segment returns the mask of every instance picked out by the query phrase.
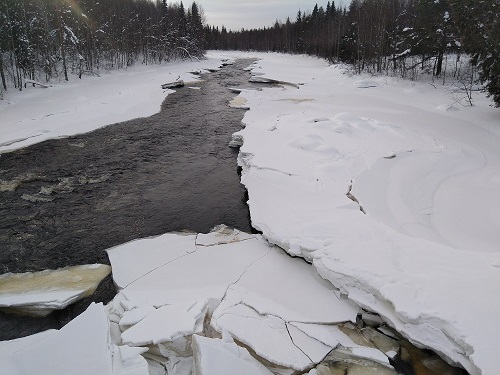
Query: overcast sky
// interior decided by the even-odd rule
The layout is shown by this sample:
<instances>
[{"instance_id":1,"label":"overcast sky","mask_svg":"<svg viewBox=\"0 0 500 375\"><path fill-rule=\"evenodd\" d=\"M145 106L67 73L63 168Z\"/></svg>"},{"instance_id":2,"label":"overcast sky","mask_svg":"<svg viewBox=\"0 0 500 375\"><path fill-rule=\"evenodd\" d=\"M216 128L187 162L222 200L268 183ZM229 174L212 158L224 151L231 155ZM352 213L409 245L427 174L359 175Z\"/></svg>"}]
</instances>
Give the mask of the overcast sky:
<instances>
[{"instance_id":1,"label":"overcast sky","mask_svg":"<svg viewBox=\"0 0 500 375\"><path fill-rule=\"evenodd\" d=\"M285 22L287 17L294 21L299 9L310 13L317 2L319 6L326 7L328 0L225 0L196 0L197 4L200 4L204 11L207 24L220 27L223 25L228 29L237 30L244 29L268 27L273 25L276 19ZM183 3L190 4L191 0L184 0ZM338 0L334 2L338 6L342 3ZM348 3L349 0L343 0L342 4Z\"/></svg>"}]
</instances>

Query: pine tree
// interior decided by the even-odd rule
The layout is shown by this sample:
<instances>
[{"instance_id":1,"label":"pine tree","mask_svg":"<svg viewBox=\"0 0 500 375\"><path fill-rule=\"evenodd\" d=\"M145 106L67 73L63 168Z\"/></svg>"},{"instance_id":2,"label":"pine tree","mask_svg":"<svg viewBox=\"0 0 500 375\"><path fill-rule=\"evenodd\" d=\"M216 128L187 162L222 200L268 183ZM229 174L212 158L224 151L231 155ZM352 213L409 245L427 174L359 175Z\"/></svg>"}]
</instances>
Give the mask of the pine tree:
<instances>
[{"instance_id":1,"label":"pine tree","mask_svg":"<svg viewBox=\"0 0 500 375\"><path fill-rule=\"evenodd\" d=\"M472 63L476 65L480 68L480 79L486 86L488 93L492 98L496 106L500 108L500 0L452 0L452 5L461 34L464 50L472 55Z\"/></svg>"}]
</instances>

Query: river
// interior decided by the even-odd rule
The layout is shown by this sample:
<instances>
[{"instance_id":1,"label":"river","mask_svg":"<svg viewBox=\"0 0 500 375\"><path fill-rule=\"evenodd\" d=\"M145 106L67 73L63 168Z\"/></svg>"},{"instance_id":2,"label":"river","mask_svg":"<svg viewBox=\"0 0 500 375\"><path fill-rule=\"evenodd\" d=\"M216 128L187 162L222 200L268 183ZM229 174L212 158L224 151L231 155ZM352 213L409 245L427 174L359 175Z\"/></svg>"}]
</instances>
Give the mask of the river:
<instances>
[{"instance_id":1,"label":"river","mask_svg":"<svg viewBox=\"0 0 500 375\"><path fill-rule=\"evenodd\" d=\"M248 232L252 231L245 189L240 183L236 164L237 150L227 147L233 133L240 130L244 110L227 106L235 95L229 87L251 87L249 73L243 70L255 60L244 59L223 67L220 71L202 75L200 82L186 85L167 96L158 114L108 126L89 133L62 139L50 140L0 156L0 273L37 271L82 264L109 263L105 249L136 239L176 231L207 232L220 223ZM44 318L30 318L0 313L0 341L28 335L50 328L59 328L85 309L90 302L107 302L116 294L111 277L107 277L93 296Z\"/></svg>"}]
</instances>

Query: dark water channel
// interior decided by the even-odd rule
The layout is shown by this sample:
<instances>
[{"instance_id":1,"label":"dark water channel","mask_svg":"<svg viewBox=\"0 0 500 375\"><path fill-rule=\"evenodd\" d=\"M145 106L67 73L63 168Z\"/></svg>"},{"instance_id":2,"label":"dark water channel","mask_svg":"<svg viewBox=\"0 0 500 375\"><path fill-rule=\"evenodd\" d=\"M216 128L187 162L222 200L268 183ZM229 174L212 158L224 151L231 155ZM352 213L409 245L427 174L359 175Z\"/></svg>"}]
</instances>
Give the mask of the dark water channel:
<instances>
[{"instance_id":1,"label":"dark water channel","mask_svg":"<svg viewBox=\"0 0 500 375\"><path fill-rule=\"evenodd\" d=\"M244 111L227 106L236 94L230 92L229 87L249 87L249 73L242 70L254 60L239 60L233 65L223 67L220 71L204 75L202 82L178 89L166 98L159 113L148 118L137 119L105 127L90 133L57 140L50 140L12 152L0 155L0 191L0 273L36 271L90 263L110 263L104 249L138 238L157 235L172 231L206 232L220 223L248 232L252 231L244 186L240 185L236 164L237 150L227 147L233 132L240 130ZM49 328L59 328L83 310L92 301L108 301L116 294L110 277L102 283L93 297L43 318L27 318L0 313L0 341L23 336Z\"/></svg>"}]
</instances>

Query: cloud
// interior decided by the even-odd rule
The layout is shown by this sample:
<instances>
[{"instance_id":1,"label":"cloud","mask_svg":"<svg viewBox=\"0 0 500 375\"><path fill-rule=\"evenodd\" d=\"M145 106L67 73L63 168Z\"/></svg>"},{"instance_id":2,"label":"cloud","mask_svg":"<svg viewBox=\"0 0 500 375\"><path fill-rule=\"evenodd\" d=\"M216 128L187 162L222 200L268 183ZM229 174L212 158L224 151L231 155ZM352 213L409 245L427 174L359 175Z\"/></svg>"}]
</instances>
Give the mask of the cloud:
<instances>
[{"instance_id":1,"label":"cloud","mask_svg":"<svg viewBox=\"0 0 500 375\"><path fill-rule=\"evenodd\" d=\"M323 1L311 0L198 0L204 10L206 20L209 25L217 26L221 27L223 25L228 29L234 30L268 27L272 26L277 19L284 23L289 16L291 20L295 20L298 10L305 11L310 13L317 2L319 6L326 7L328 0ZM334 2L338 6L341 2ZM343 0L346 4L349 0Z\"/></svg>"}]
</instances>

